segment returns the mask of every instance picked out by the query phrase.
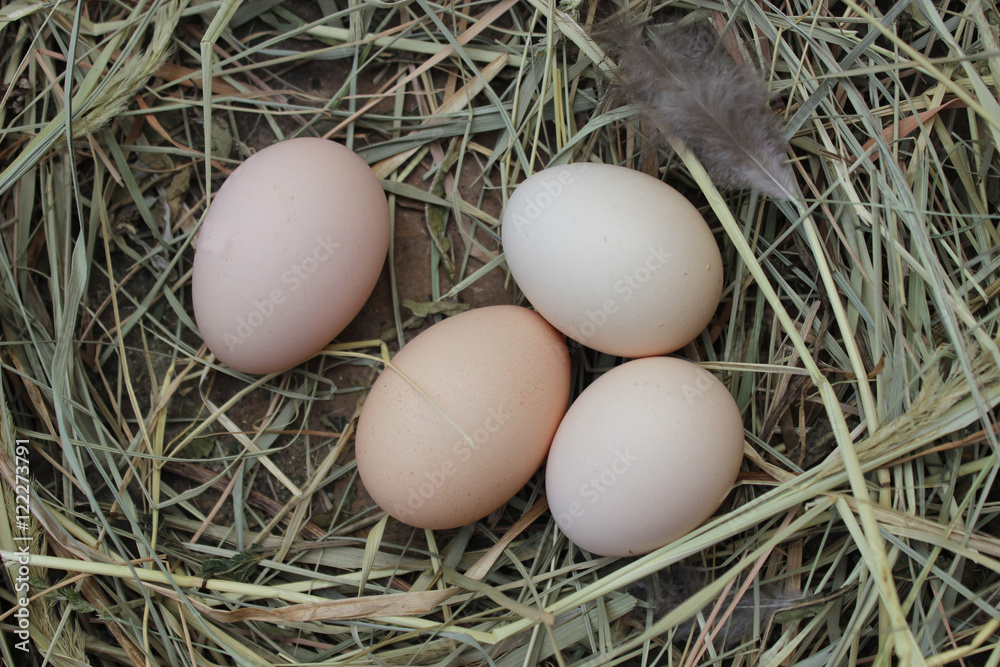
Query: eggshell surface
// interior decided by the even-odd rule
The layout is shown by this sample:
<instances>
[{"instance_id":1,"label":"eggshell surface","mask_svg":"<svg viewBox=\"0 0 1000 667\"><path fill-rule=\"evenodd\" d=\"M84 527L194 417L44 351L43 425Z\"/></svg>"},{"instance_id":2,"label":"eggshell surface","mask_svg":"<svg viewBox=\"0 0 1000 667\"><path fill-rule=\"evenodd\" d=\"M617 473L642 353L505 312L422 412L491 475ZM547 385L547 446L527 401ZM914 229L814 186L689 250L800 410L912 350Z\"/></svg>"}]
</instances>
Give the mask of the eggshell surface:
<instances>
[{"instance_id":1,"label":"eggshell surface","mask_svg":"<svg viewBox=\"0 0 1000 667\"><path fill-rule=\"evenodd\" d=\"M381 508L397 519L420 528L443 529L459 527L487 516L514 496L544 462L554 433L567 407L570 385L569 355L563 337L534 311L516 306L492 306L468 311L438 322L405 345L379 377L365 401L359 420L355 442L357 465L364 487Z\"/></svg>"},{"instance_id":2,"label":"eggshell surface","mask_svg":"<svg viewBox=\"0 0 1000 667\"><path fill-rule=\"evenodd\" d=\"M673 358L655 357L630 361L603 374L580 394L566 414L553 440L546 469L546 489L550 508L559 527L572 542L596 555L625 556L647 553L686 534L714 514L734 484L742 461L744 434L740 410L724 385L709 372L690 362Z\"/></svg>"},{"instance_id":3,"label":"eggshell surface","mask_svg":"<svg viewBox=\"0 0 1000 667\"><path fill-rule=\"evenodd\" d=\"M565 335L600 352L629 357L653 356L674 351L695 339L712 318L721 296L723 277L721 255L710 229L696 208L674 189L655 178L627 168L601 164L570 164L543 169L522 182L512 194L502 217L502 241L510 273L534 308Z\"/></svg>"},{"instance_id":4,"label":"eggshell surface","mask_svg":"<svg viewBox=\"0 0 1000 667\"><path fill-rule=\"evenodd\" d=\"M205 342L218 359L242 372L261 374L286 370L312 357L338 335L359 312L375 286L385 260L389 239L389 213L385 194L375 174L359 156L340 144L317 138L296 138L269 146L242 162L220 187L206 215L198 239L192 278L193 303L196 320Z\"/></svg>"}]
</instances>

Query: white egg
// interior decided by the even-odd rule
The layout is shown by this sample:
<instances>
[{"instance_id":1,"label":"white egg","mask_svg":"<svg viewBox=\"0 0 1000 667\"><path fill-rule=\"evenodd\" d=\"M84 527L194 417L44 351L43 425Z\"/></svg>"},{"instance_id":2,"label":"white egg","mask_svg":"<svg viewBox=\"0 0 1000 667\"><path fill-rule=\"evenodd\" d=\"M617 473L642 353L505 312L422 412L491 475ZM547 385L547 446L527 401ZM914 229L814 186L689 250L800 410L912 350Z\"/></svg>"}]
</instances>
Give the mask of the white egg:
<instances>
[{"instance_id":1,"label":"white egg","mask_svg":"<svg viewBox=\"0 0 1000 667\"><path fill-rule=\"evenodd\" d=\"M601 375L577 397L561 422L551 446L546 467L546 489L550 508L558 526L573 543L597 555L626 556L646 553L664 545L694 529L715 512L734 485L743 457L744 433L740 411L726 387L708 371L690 362L676 358L654 357L630 361Z\"/></svg>"},{"instance_id":2,"label":"white egg","mask_svg":"<svg viewBox=\"0 0 1000 667\"><path fill-rule=\"evenodd\" d=\"M721 297L723 274L720 252L709 227L695 207L672 187L643 173L617 166L598 164L571 164L544 169L525 180L513 193L503 214L502 240L508 266L520 289L538 312L568 337L599 351L626 357L640 357L669 353L693 341L711 320Z\"/></svg>"}]
</instances>

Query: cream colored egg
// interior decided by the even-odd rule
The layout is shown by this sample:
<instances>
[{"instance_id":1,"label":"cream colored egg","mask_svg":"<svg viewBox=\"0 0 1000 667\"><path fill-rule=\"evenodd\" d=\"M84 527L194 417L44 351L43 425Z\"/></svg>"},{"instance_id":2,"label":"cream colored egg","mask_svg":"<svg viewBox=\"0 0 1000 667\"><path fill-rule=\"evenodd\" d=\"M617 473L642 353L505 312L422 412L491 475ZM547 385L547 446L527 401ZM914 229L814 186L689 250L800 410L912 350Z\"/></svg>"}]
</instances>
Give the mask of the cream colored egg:
<instances>
[{"instance_id":1,"label":"cream colored egg","mask_svg":"<svg viewBox=\"0 0 1000 667\"><path fill-rule=\"evenodd\" d=\"M389 238L389 215L386 197L376 176L362 159L343 145L316 138L297 138L271 145L244 161L223 183L211 204L199 234L192 276L193 305L197 324L209 349L223 362L240 371L260 374L286 370L312 357L340 333L359 312L375 286L385 260Z\"/></svg>"},{"instance_id":2,"label":"cream colored egg","mask_svg":"<svg viewBox=\"0 0 1000 667\"><path fill-rule=\"evenodd\" d=\"M697 527L714 513L734 485L742 460L744 434L740 412L726 387L709 372L692 363L675 358L655 357L630 361L601 375L576 398L558 429L549 454L546 472L546 487L549 504L557 524L572 542L597 555L626 556L646 553L671 542Z\"/></svg>"},{"instance_id":3,"label":"cream colored egg","mask_svg":"<svg viewBox=\"0 0 1000 667\"><path fill-rule=\"evenodd\" d=\"M399 520L421 528L444 529L462 526L484 517L505 504L527 482L542 464L569 399L570 373L568 352L563 337L535 312L517 306L493 306L468 311L439 322L407 343L377 379L362 408L356 436L356 460L364 487L382 509Z\"/></svg>"},{"instance_id":4,"label":"cream colored egg","mask_svg":"<svg viewBox=\"0 0 1000 667\"><path fill-rule=\"evenodd\" d=\"M697 209L672 187L643 173L617 166L598 164L572 164L549 168L532 175L515 189L504 212L502 224L503 247L511 274L534 308L566 336L599 351L627 357L659 355L679 349L697 337L711 319L720 300L723 278L721 257L713 235Z\"/></svg>"}]
</instances>

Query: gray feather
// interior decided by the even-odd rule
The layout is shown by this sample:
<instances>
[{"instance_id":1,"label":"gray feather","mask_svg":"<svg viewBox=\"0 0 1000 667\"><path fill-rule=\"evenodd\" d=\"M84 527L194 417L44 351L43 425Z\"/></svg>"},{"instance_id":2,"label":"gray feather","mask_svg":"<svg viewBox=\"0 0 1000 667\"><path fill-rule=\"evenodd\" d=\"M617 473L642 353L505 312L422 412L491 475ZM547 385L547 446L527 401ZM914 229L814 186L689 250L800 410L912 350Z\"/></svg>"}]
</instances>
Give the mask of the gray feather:
<instances>
[{"instance_id":1,"label":"gray feather","mask_svg":"<svg viewBox=\"0 0 1000 667\"><path fill-rule=\"evenodd\" d=\"M644 25L615 16L599 25L593 33L618 64L619 79L615 82L622 95L638 106L652 126L664 134L679 138L692 150L718 185L725 188L754 188L779 199L793 199L795 190L794 176L785 158L789 145L782 135L779 119L768 109L768 85L747 68L739 66L719 45L718 35L709 24L701 23L671 27L645 37Z\"/></svg>"}]
</instances>

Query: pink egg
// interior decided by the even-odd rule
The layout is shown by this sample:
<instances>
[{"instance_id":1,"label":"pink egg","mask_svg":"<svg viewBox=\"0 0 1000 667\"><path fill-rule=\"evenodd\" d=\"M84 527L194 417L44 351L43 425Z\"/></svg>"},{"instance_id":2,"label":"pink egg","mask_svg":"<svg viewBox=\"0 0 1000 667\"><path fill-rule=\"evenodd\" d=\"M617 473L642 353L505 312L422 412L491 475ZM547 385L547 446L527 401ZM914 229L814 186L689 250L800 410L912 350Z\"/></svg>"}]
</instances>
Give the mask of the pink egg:
<instances>
[{"instance_id":1,"label":"pink egg","mask_svg":"<svg viewBox=\"0 0 1000 667\"><path fill-rule=\"evenodd\" d=\"M359 156L340 144L317 138L297 138L271 145L246 160L223 183L211 204L199 234L192 275L192 294L196 321L207 346L218 359L239 371L261 374L286 370L308 359L329 344L357 315L373 290L385 260L389 239L389 213L385 194L375 174Z\"/></svg>"}]
</instances>

